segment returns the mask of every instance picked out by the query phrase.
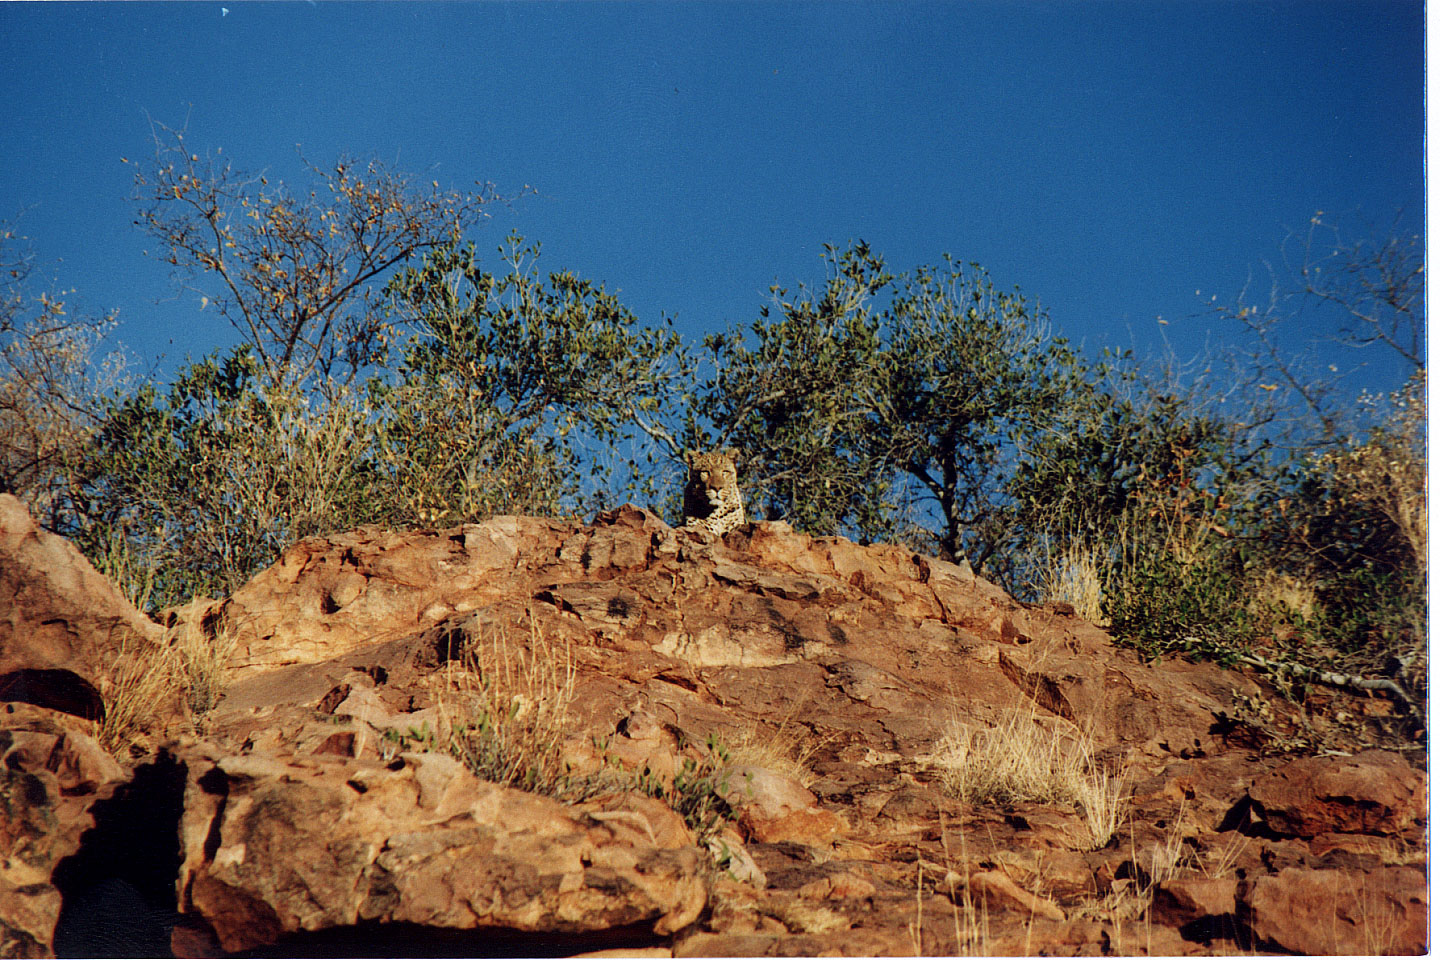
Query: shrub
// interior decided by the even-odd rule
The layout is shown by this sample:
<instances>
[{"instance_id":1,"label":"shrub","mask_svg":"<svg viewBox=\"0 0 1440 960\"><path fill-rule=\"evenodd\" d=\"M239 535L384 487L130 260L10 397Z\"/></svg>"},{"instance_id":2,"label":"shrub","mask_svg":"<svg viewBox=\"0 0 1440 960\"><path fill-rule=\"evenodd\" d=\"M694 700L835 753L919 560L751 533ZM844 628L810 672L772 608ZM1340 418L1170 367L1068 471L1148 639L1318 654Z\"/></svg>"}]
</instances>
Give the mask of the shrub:
<instances>
[{"instance_id":1,"label":"shrub","mask_svg":"<svg viewBox=\"0 0 1440 960\"><path fill-rule=\"evenodd\" d=\"M77 472L69 534L113 576L126 571L149 582L148 601L158 607L178 604L190 596L233 592L295 539L345 529L368 519L376 486L367 466L374 442L374 419L364 400L339 387L327 401L289 387L264 387L257 379L259 368L248 347L186 367L164 393L150 385L111 405Z\"/></svg>"},{"instance_id":2,"label":"shrub","mask_svg":"<svg viewBox=\"0 0 1440 960\"><path fill-rule=\"evenodd\" d=\"M450 752L481 779L524 790L569 799L581 799L596 787L594 781L572 777L562 755L562 746L571 722L570 710L575 694L575 674L568 647L561 649L546 639L532 619L527 643L514 645L503 628L466 638L461 658L447 664L440 704L443 719L439 733Z\"/></svg>"},{"instance_id":3,"label":"shrub","mask_svg":"<svg viewBox=\"0 0 1440 960\"><path fill-rule=\"evenodd\" d=\"M613 295L567 271L540 277L535 266L540 250L513 234L500 252L510 270L499 278L479 268L473 247L443 246L397 276L387 289L395 310L413 331L394 375L378 377L370 385L380 407L379 469L390 486L397 521L465 522L497 513L553 514L577 510L597 479L599 460L583 457L591 447L628 440L634 428L655 430L680 359L678 336L669 330L643 329ZM634 462L627 464L634 495L650 491Z\"/></svg>"}]
</instances>

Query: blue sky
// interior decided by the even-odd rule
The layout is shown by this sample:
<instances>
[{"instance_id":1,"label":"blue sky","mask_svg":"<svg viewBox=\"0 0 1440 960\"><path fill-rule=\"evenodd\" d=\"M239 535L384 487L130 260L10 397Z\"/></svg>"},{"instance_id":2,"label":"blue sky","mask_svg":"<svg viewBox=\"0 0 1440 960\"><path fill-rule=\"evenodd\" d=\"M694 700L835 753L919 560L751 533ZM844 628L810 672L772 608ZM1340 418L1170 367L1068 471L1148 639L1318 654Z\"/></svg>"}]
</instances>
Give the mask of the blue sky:
<instances>
[{"instance_id":1,"label":"blue sky","mask_svg":"<svg viewBox=\"0 0 1440 960\"><path fill-rule=\"evenodd\" d=\"M1203 300L1230 298L1319 209L1351 226L1423 228L1424 10L1419 2L758 3L227 3L215 3L1 3L0 214L32 239L39 275L56 277L90 311L119 310L121 340L141 358L199 356L234 336L192 298L175 301L166 268L141 254L149 242L133 227L132 170L119 160L151 153L149 119L188 128L192 147L220 147L238 166L287 179L297 173L296 143L316 162L372 154L453 187L490 180L503 192L539 191L496 216L475 238L488 252L513 228L544 245L542 264L606 284L645 323L670 315L691 338L756 318L770 284L822 279L821 244L863 239L901 270L950 255L983 264L1002 287L1017 286L1047 307L1058 331L1086 344L1159 349L1161 331L1182 357L1234 334L1203 313ZM1398 367L1377 356L1364 381L1390 387Z\"/></svg>"}]
</instances>

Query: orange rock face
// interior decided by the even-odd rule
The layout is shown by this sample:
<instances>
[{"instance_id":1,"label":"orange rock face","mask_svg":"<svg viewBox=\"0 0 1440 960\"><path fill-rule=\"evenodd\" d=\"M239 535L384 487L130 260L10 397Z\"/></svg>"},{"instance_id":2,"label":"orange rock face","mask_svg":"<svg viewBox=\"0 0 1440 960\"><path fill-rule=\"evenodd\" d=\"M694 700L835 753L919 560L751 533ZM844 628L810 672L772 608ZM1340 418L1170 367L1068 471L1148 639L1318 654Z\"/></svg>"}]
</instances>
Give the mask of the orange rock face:
<instances>
[{"instance_id":1,"label":"orange rock face","mask_svg":"<svg viewBox=\"0 0 1440 960\"><path fill-rule=\"evenodd\" d=\"M122 658L144 658L162 642L163 629L136 611L115 586L98 572L70 542L36 526L19 500L8 494L0 494L0 700L26 702L94 719L103 713L103 701L112 694L114 673Z\"/></svg>"},{"instance_id":2,"label":"orange rock face","mask_svg":"<svg viewBox=\"0 0 1440 960\"><path fill-rule=\"evenodd\" d=\"M751 524L717 538L671 528L646 511L622 506L588 524L510 516L434 533L364 530L301 542L202 619L235 639L227 689L216 707L154 754L113 768L56 713L55 730L0 716L11 793L28 799L0 829L16 872L0 875L25 897L0 900L9 955L97 950L91 904L142 902L179 956L264 948L290 955L622 951L647 955L1321 952L1425 950L1428 917L1426 779L1419 753L1361 749L1364 739L1331 731L1351 756L1285 757L1235 717L1236 703L1267 696L1255 679L1208 664L1142 661L1067 609L1024 606L961 566L893 547L803 536L778 523ZM1003 729L1044 735L995 743L988 764L1041 743L1087 745L1079 779L1112 785L1096 794L960 793L980 744ZM0 574L8 596L33 598L8 623L108 623L149 636L157 629L84 578L62 582L31 565ZM69 650L12 639L8 662L69 671L104 694L105 641L90 627L67 632ZM8 514L9 550L65 553ZM493 750L497 725L520 746L518 758ZM552 796L516 789L544 777Z\"/></svg>"}]
</instances>

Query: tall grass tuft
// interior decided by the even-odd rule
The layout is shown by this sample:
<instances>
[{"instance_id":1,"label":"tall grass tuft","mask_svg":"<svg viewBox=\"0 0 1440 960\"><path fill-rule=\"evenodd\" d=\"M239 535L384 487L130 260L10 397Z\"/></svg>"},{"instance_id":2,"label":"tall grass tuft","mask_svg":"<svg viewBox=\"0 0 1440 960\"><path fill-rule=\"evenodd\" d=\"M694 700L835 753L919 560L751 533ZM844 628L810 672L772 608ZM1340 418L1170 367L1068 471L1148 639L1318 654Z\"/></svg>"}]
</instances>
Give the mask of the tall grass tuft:
<instances>
[{"instance_id":1,"label":"tall grass tuft","mask_svg":"<svg viewBox=\"0 0 1440 960\"><path fill-rule=\"evenodd\" d=\"M557 644L545 637L531 616L528 644L514 645L504 627L488 630L470 639L461 659L448 662L440 702L441 724L451 752L480 779L569 800L583 795L594 785L572 776L561 751L569 729L570 709L575 697L575 670L568 645Z\"/></svg>"},{"instance_id":2,"label":"tall grass tuft","mask_svg":"<svg viewBox=\"0 0 1440 960\"><path fill-rule=\"evenodd\" d=\"M180 667L174 647L137 641L122 644L116 657L108 692L104 699L105 713L93 726L93 735L103 748L122 761L145 754L153 748L157 729L157 718L163 717L177 701L181 686Z\"/></svg>"},{"instance_id":3,"label":"tall grass tuft","mask_svg":"<svg viewBox=\"0 0 1440 960\"><path fill-rule=\"evenodd\" d=\"M1080 730L1064 721L1041 725L1032 706L1028 709L1009 711L997 726L981 727L954 720L930 759L941 768L941 782L952 794L967 802L982 803L1026 801L1075 805L1084 818L1095 849L1107 843L1119 827L1124 779L1107 771L1095 756L1093 741Z\"/></svg>"}]
</instances>

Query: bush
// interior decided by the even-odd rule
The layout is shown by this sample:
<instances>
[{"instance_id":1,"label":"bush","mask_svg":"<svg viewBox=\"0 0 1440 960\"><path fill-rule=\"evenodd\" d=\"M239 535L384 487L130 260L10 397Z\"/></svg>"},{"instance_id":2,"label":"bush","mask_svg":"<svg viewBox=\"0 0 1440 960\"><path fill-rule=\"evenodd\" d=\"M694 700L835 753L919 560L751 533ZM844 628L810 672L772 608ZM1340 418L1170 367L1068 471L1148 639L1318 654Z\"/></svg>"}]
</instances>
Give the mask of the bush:
<instances>
[{"instance_id":1,"label":"bush","mask_svg":"<svg viewBox=\"0 0 1440 960\"><path fill-rule=\"evenodd\" d=\"M1337 652L1336 661L1350 672L1401 676L1424 697L1428 642L1428 529L1425 397L1426 378L1423 368L1400 390L1387 398L1366 398L1379 414L1379 422L1365 437L1311 458L1287 524L1292 550L1301 554L1313 581L1321 610L1310 631Z\"/></svg>"},{"instance_id":2,"label":"bush","mask_svg":"<svg viewBox=\"0 0 1440 960\"><path fill-rule=\"evenodd\" d=\"M613 295L567 271L540 277L535 266L540 251L513 234L500 252L510 270L499 278L479 268L473 249L446 245L428 254L418 266L404 270L390 284L388 295L412 332L393 376L381 375L370 382L384 424L379 433L379 466L393 492L394 521L465 522L498 513L554 514L578 510L599 481L599 461L583 457L586 450L628 439L635 427L653 427L670 392L680 355L678 336L665 329L643 329ZM627 465L634 496L652 491L633 462Z\"/></svg>"},{"instance_id":3,"label":"bush","mask_svg":"<svg viewBox=\"0 0 1440 960\"><path fill-rule=\"evenodd\" d=\"M368 520L377 489L367 463L374 445L374 411L341 387L326 402L291 387L265 387L257 378L259 368L248 346L186 367L164 393L148 384L120 402L112 403L77 472L69 535L134 597L144 593L155 606L176 605L196 595L230 594L294 540L350 527ZM151 589L138 590L135 579L144 577Z\"/></svg>"}]
</instances>

